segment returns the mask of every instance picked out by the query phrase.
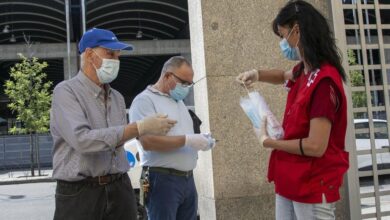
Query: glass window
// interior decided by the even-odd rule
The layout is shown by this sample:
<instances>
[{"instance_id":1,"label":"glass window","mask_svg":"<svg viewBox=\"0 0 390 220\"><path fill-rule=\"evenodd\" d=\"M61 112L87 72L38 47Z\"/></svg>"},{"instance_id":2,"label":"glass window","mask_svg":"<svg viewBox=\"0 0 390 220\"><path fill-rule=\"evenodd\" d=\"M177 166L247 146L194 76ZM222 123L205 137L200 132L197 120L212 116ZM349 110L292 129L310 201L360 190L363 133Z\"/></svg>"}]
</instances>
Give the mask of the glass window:
<instances>
[{"instance_id":1,"label":"glass window","mask_svg":"<svg viewBox=\"0 0 390 220\"><path fill-rule=\"evenodd\" d=\"M382 122L374 122L375 134L375 139L386 139L388 138L387 123L388 122L382 121L384 122L380 121Z\"/></svg>"},{"instance_id":2,"label":"glass window","mask_svg":"<svg viewBox=\"0 0 390 220\"><path fill-rule=\"evenodd\" d=\"M374 4L374 0L361 0L361 4Z\"/></svg>"},{"instance_id":3,"label":"glass window","mask_svg":"<svg viewBox=\"0 0 390 220\"><path fill-rule=\"evenodd\" d=\"M379 50L377 49L367 49L367 61L369 65L373 65L380 64L380 57ZM366 42L367 44L369 43L367 42Z\"/></svg>"},{"instance_id":4,"label":"glass window","mask_svg":"<svg viewBox=\"0 0 390 220\"><path fill-rule=\"evenodd\" d=\"M355 138L358 139L368 139L370 138L368 130L366 131L364 131L364 129L368 129L369 127L369 126L368 122L363 122L359 123L355 123Z\"/></svg>"},{"instance_id":5,"label":"glass window","mask_svg":"<svg viewBox=\"0 0 390 220\"><path fill-rule=\"evenodd\" d=\"M373 107L379 106L383 106L385 105L384 100L384 91L382 90L374 90L376 91L371 91L371 103Z\"/></svg>"},{"instance_id":6,"label":"glass window","mask_svg":"<svg viewBox=\"0 0 390 220\"><path fill-rule=\"evenodd\" d=\"M360 43L360 30L358 29L347 29L346 32L347 44L350 45L359 45Z\"/></svg>"},{"instance_id":7,"label":"glass window","mask_svg":"<svg viewBox=\"0 0 390 220\"><path fill-rule=\"evenodd\" d=\"M385 44L389 44L390 42L390 29L382 29L383 41Z\"/></svg>"},{"instance_id":8,"label":"glass window","mask_svg":"<svg viewBox=\"0 0 390 220\"><path fill-rule=\"evenodd\" d=\"M344 20L345 24L359 24L358 16L357 11L358 10L352 9L344 9Z\"/></svg>"},{"instance_id":9,"label":"glass window","mask_svg":"<svg viewBox=\"0 0 390 220\"><path fill-rule=\"evenodd\" d=\"M382 9L380 10L381 22L383 24L390 24L390 9Z\"/></svg>"},{"instance_id":10,"label":"glass window","mask_svg":"<svg viewBox=\"0 0 390 220\"><path fill-rule=\"evenodd\" d=\"M371 87L372 86L383 85L382 70L380 69L370 69L372 70L368 70L370 82Z\"/></svg>"},{"instance_id":11,"label":"glass window","mask_svg":"<svg viewBox=\"0 0 390 220\"><path fill-rule=\"evenodd\" d=\"M378 31L375 29L367 29L363 32L365 32L365 36L366 44L378 44L379 40L378 42Z\"/></svg>"},{"instance_id":12,"label":"glass window","mask_svg":"<svg viewBox=\"0 0 390 220\"><path fill-rule=\"evenodd\" d=\"M376 24L376 19L375 10L373 9L364 9L362 10L363 20L363 24Z\"/></svg>"}]
</instances>

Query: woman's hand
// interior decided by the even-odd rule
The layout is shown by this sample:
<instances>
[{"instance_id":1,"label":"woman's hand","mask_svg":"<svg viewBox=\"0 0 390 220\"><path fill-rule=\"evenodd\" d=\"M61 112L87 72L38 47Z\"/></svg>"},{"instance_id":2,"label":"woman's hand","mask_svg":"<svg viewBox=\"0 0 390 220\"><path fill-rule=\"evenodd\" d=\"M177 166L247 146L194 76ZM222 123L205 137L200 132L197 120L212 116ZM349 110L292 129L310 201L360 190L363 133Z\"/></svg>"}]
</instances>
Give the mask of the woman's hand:
<instances>
[{"instance_id":1,"label":"woman's hand","mask_svg":"<svg viewBox=\"0 0 390 220\"><path fill-rule=\"evenodd\" d=\"M267 118L265 117L263 117L261 121L262 121L261 128L259 128L253 127L254 130L261 147L265 147L268 148L264 145L265 139L266 141L269 137L267 130Z\"/></svg>"},{"instance_id":2,"label":"woman's hand","mask_svg":"<svg viewBox=\"0 0 390 220\"><path fill-rule=\"evenodd\" d=\"M305 138L302 138L302 148L305 156L316 157L322 157L324 154L327 148L332 125L330 121L326 118L320 117L322 118L314 118L310 120L310 127L309 136ZM263 123L260 129L254 128L256 135L257 136L261 146L266 148L270 148L287 152L293 154L302 155L300 148L300 139L282 140L276 140L269 138L266 129L266 123Z\"/></svg>"},{"instance_id":3,"label":"woman's hand","mask_svg":"<svg viewBox=\"0 0 390 220\"><path fill-rule=\"evenodd\" d=\"M253 84L259 80L259 77L258 70L254 69L247 71L239 74L236 78L236 81L240 83L240 84L244 84L245 86L250 88L251 86L252 88Z\"/></svg>"}]
</instances>

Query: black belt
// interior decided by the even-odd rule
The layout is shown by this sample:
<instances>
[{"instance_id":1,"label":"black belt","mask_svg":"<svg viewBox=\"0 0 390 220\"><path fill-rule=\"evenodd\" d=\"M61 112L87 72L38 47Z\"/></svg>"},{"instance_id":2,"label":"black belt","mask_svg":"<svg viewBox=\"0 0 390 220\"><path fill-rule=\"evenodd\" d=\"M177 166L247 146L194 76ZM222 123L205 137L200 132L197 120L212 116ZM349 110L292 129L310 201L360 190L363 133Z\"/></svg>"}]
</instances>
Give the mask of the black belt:
<instances>
[{"instance_id":1,"label":"black belt","mask_svg":"<svg viewBox=\"0 0 390 220\"><path fill-rule=\"evenodd\" d=\"M143 167L143 169L144 171L149 170L149 172L155 172L167 174L178 176L186 177L190 177L193 176L193 171L182 171L170 168L156 167Z\"/></svg>"},{"instance_id":2,"label":"black belt","mask_svg":"<svg viewBox=\"0 0 390 220\"><path fill-rule=\"evenodd\" d=\"M110 174L102 176L92 177L86 177L85 179L78 181L72 182L68 181L58 180L56 181L70 184L83 184L102 185L106 185L114 182L120 179L125 175L128 175L125 173L118 173L116 174Z\"/></svg>"}]
</instances>

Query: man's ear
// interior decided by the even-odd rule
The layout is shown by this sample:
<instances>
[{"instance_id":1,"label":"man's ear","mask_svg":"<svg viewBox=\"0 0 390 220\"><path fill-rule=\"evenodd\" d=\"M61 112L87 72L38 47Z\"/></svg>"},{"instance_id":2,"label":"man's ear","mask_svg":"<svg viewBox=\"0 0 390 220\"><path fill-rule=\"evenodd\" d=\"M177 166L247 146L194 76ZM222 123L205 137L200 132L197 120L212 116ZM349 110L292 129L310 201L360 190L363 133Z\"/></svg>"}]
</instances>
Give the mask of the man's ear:
<instances>
[{"instance_id":1,"label":"man's ear","mask_svg":"<svg viewBox=\"0 0 390 220\"><path fill-rule=\"evenodd\" d=\"M85 60L86 60L90 61L92 57L92 54L93 52L91 48L86 48L84 56Z\"/></svg>"},{"instance_id":2,"label":"man's ear","mask_svg":"<svg viewBox=\"0 0 390 220\"><path fill-rule=\"evenodd\" d=\"M168 79L169 78L169 74L170 73L166 72L163 77L165 78L163 79Z\"/></svg>"}]
</instances>

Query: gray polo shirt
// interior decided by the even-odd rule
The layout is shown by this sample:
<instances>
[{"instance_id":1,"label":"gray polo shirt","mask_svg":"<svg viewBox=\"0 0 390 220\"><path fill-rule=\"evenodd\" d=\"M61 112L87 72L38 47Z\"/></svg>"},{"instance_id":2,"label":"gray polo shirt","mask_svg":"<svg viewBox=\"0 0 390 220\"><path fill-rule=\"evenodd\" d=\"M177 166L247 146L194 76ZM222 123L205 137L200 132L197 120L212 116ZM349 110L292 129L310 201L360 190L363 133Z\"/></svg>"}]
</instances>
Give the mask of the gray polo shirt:
<instances>
[{"instance_id":1,"label":"gray polo shirt","mask_svg":"<svg viewBox=\"0 0 390 220\"><path fill-rule=\"evenodd\" d=\"M121 94L107 85L107 100L105 105L105 90L94 83L80 71L76 77L62 82L56 86L53 93L52 102L50 126L50 130L53 137L53 178L68 181L75 181L90 177L102 176L102 175L127 172L129 167L123 146L119 146L127 122L124 98Z\"/></svg>"},{"instance_id":2,"label":"gray polo shirt","mask_svg":"<svg viewBox=\"0 0 390 220\"><path fill-rule=\"evenodd\" d=\"M193 126L193 122L187 108L182 101L176 101L166 94L162 93L151 86L150 86L134 99L129 111L129 119L131 123L142 119L145 117L160 113L167 114L170 119L177 120L177 124L169 131L168 136L175 136L189 134L194 134ZM184 146L178 149L168 152L145 151L140 144L139 145L139 149L141 161L141 165L144 166L171 168L183 171L193 170L195 168L198 156L196 150L188 146Z\"/></svg>"}]
</instances>

